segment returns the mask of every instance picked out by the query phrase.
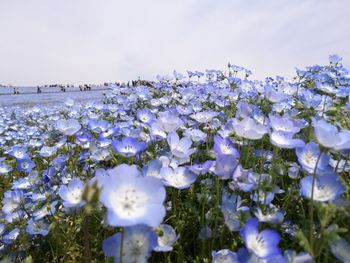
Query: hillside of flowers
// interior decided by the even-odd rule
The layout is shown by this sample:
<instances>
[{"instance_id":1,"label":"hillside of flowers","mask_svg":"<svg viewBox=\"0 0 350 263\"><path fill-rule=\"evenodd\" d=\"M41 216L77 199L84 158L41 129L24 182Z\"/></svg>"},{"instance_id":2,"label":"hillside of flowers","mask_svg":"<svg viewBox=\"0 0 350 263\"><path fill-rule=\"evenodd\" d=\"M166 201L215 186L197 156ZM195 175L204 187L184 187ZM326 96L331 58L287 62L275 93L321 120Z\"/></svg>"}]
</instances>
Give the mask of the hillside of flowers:
<instances>
[{"instance_id":1,"label":"hillside of flowers","mask_svg":"<svg viewBox=\"0 0 350 263\"><path fill-rule=\"evenodd\" d=\"M224 70L188 71L186 75L174 72L173 76L158 76L156 82L148 82L144 85L110 86L112 90L103 100L84 103L78 103L69 98L61 105L26 107L0 107L0 262L109 262L128 263L151 262L299 262L350 262L350 160L350 74L343 66L340 56L330 55L328 65L308 67L296 70L295 77L289 81L282 77L253 80L250 70L231 64Z\"/></svg>"}]
</instances>

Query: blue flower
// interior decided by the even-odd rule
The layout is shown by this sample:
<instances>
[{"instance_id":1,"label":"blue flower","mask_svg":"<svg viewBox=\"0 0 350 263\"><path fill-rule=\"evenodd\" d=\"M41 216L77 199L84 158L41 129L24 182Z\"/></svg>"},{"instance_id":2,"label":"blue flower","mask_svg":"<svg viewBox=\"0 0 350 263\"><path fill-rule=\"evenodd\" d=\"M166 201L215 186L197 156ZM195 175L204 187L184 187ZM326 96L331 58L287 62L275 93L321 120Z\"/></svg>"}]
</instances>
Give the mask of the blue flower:
<instances>
[{"instance_id":1,"label":"blue flower","mask_svg":"<svg viewBox=\"0 0 350 263\"><path fill-rule=\"evenodd\" d=\"M11 167L5 163L4 163L0 161L0 174L7 174L12 171L12 167Z\"/></svg>"},{"instance_id":2,"label":"blue flower","mask_svg":"<svg viewBox=\"0 0 350 263\"><path fill-rule=\"evenodd\" d=\"M78 132L80 130L81 126L78 120L74 119L70 119L66 120L65 119L61 119L56 122L56 127L58 131L65 135L71 136Z\"/></svg>"},{"instance_id":3,"label":"blue flower","mask_svg":"<svg viewBox=\"0 0 350 263\"><path fill-rule=\"evenodd\" d=\"M212 263L239 263L237 256L237 254L227 249L223 249L219 251L212 251L211 256L212 254Z\"/></svg>"},{"instance_id":4,"label":"blue flower","mask_svg":"<svg viewBox=\"0 0 350 263\"><path fill-rule=\"evenodd\" d=\"M221 155L217 157L215 164L215 174L221 178L219 179L229 179L233 174L236 168L238 167L239 163L235 156L231 155Z\"/></svg>"},{"instance_id":5,"label":"blue flower","mask_svg":"<svg viewBox=\"0 0 350 263\"><path fill-rule=\"evenodd\" d=\"M152 123L155 119L155 115L152 113L150 109L147 108L143 109L137 110L137 118L142 122L148 124Z\"/></svg>"},{"instance_id":6,"label":"blue flower","mask_svg":"<svg viewBox=\"0 0 350 263\"><path fill-rule=\"evenodd\" d=\"M33 235L39 235L46 236L49 232L49 224L42 220L40 220L36 221L31 218L27 223L26 232Z\"/></svg>"},{"instance_id":7,"label":"blue flower","mask_svg":"<svg viewBox=\"0 0 350 263\"><path fill-rule=\"evenodd\" d=\"M133 156L143 151L147 148L147 143L140 141L135 138L129 137L124 137L121 141L117 140L112 142L112 145L116 153L119 153L125 156Z\"/></svg>"},{"instance_id":8,"label":"blue flower","mask_svg":"<svg viewBox=\"0 0 350 263\"><path fill-rule=\"evenodd\" d=\"M290 149L298 147L302 147L306 144L300 139L293 139L294 134L280 131L275 131L270 134L270 142L274 145L280 148L285 148Z\"/></svg>"},{"instance_id":9,"label":"blue flower","mask_svg":"<svg viewBox=\"0 0 350 263\"><path fill-rule=\"evenodd\" d=\"M325 147L330 148L332 148L336 150L341 150L350 149L350 132L348 131L339 132L337 128L334 125L330 124L323 120L319 120L313 119L313 122L315 135L319 143Z\"/></svg>"},{"instance_id":10,"label":"blue flower","mask_svg":"<svg viewBox=\"0 0 350 263\"><path fill-rule=\"evenodd\" d=\"M222 201L221 210L223 214L226 226L231 230L229 231L239 231L241 228L241 222L242 214L249 212L250 208L246 206L242 206L242 204L241 197L237 194L232 194L230 197L225 191L222 196Z\"/></svg>"},{"instance_id":11,"label":"blue flower","mask_svg":"<svg viewBox=\"0 0 350 263\"><path fill-rule=\"evenodd\" d=\"M177 133L175 132L170 132L167 137L167 141L169 145L171 151L174 156L183 159L189 158L189 156L195 152L195 149L189 148L192 146L192 142L190 138L186 137L184 137L180 139Z\"/></svg>"},{"instance_id":12,"label":"blue flower","mask_svg":"<svg viewBox=\"0 0 350 263\"><path fill-rule=\"evenodd\" d=\"M311 174L313 174L317 163L317 169L316 173L322 172L326 171L330 169L329 163L330 159L329 156L324 153L321 154L320 150L317 144L313 142L308 142L304 147L296 148L296 154L298 158L299 163L305 171ZM319 159L318 164L317 161L318 157Z\"/></svg>"},{"instance_id":13,"label":"blue flower","mask_svg":"<svg viewBox=\"0 0 350 263\"><path fill-rule=\"evenodd\" d=\"M130 226L138 224L143 224L156 227L161 223L165 215L165 208L163 204L165 197L165 190L163 185L160 180L152 177L143 177L136 167L123 164L108 171L109 177L105 177L103 181L103 187L100 196L100 200L107 209L107 221L110 226Z\"/></svg>"},{"instance_id":14,"label":"blue flower","mask_svg":"<svg viewBox=\"0 0 350 263\"><path fill-rule=\"evenodd\" d=\"M266 126L259 123L255 120L249 117L247 117L240 121L238 119L234 119L233 122L233 127L236 134L241 137L252 140L256 140L260 139L268 132L268 128Z\"/></svg>"},{"instance_id":15,"label":"blue flower","mask_svg":"<svg viewBox=\"0 0 350 263\"><path fill-rule=\"evenodd\" d=\"M278 248L278 244L280 240L280 236L277 231L269 230L264 230L259 233L258 228L258 220L255 218L250 218L240 232L245 245L249 252L253 253L257 256L262 259L266 259L270 257L280 255L281 253L280 249Z\"/></svg>"},{"instance_id":16,"label":"blue flower","mask_svg":"<svg viewBox=\"0 0 350 263\"><path fill-rule=\"evenodd\" d=\"M84 205L85 203L82 199L83 192L85 188L85 184L78 178L74 178L69 182L68 186L64 185L61 185L58 192L59 196L63 199L63 205L68 208L78 207Z\"/></svg>"},{"instance_id":17,"label":"blue flower","mask_svg":"<svg viewBox=\"0 0 350 263\"><path fill-rule=\"evenodd\" d=\"M350 262L350 246L348 242L343 238L339 238L339 237L329 243L330 246L332 254L338 259L343 262Z\"/></svg>"},{"instance_id":18,"label":"blue flower","mask_svg":"<svg viewBox=\"0 0 350 263\"><path fill-rule=\"evenodd\" d=\"M16 166L17 170L24 172L29 172L36 166L34 162L28 157L29 158L21 159L17 159Z\"/></svg>"},{"instance_id":19,"label":"blue flower","mask_svg":"<svg viewBox=\"0 0 350 263\"><path fill-rule=\"evenodd\" d=\"M27 149L26 147L14 146L10 152L9 153L9 154L17 159L25 159L29 158L29 155L27 153Z\"/></svg>"},{"instance_id":20,"label":"blue flower","mask_svg":"<svg viewBox=\"0 0 350 263\"><path fill-rule=\"evenodd\" d=\"M206 161L204 163L194 164L193 165L188 167L189 169L189 170L198 175L200 174L204 174L208 172L215 162L210 160Z\"/></svg>"},{"instance_id":21,"label":"blue flower","mask_svg":"<svg viewBox=\"0 0 350 263\"><path fill-rule=\"evenodd\" d=\"M331 54L333 55L329 55L329 62L333 64L339 63L342 59L339 55L335 54Z\"/></svg>"},{"instance_id":22,"label":"blue flower","mask_svg":"<svg viewBox=\"0 0 350 263\"><path fill-rule=\"evenodd\" d=\"M191 186L195 181L197 177L197 175L193 173L186 167L177 167L174 169L168 167L164 167L160 169L161 178L162 178L165 185L173 187L177 189L185 189Z\"/></svg>"},{"instance_id":23,"label":"blue flower","mask_svg":"<svg viewBox=\"0 0 350 263\"><path fill-rule=\"evenodd\" d=\"M345 187L340 180L338 175L334 173L327 173L316 177L315 182L313 196L313 200L318 201L324 202L336 200L339 196L345 192ZM313 177L312 175L304 177L301 181L301 186L300 191L303 196L311 200L312 185Z\"/></svg>"},{"instance_id":24,"label":"blue flower","mask_svg":"<svg viewBox=\"0 0 350 263\"><path fill-rule=\"evenodd\" d=\"M156 231L158 235L157 240L157 244L155 248L154 247L154 251L163 252L165 252L172 251L173 247L173 244L177 241L179 237L176 233L172 226L165 224L161 224L157 229Z\"/></svg>"},{"instance_id":25,"label":"blue flower","mask_svg":"<svg viewBox=\"0 0 350 263\"><path fill-rule=\"evenodd\" d=\"M218 155L232 155L236 158L239 158L240 155L238 151L235 147L234 144L230 138L223 138L217 135L215 135L214 138L214 149Z\"/></svg>"},{"instance_id":26,"label":"blue flower","mask_svg":"<svg viewBox=\"0 0 350 263\"><path fill-rule=\"evenodd\" d=\"M117 233L103 241L103 248L104 254L108 257L114 257L114 263L127 262L135 262L146 263L149 257L151 252L156 245L156 237L155 232L151 231L149 227L142 225L136 225L138 226L128 227L124 228L123 238L121 233Z\"/></svg>"}]
</instances>

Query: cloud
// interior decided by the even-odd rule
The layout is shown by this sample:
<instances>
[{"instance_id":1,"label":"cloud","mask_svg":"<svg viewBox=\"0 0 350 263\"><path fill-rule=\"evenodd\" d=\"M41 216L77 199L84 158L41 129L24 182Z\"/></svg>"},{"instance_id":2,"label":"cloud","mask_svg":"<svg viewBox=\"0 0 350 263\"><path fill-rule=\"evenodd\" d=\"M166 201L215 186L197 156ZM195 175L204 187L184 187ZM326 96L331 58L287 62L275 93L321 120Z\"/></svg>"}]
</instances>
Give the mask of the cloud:
<instances>
[{"instance_id":1,"label":"cloud","mask_svg":"<svg viewBox=\"0 0 350 263\"><path fill-rule=\"evenodd\" d=\"M350 7L349 1L303 0L288 1L226 0L211 1L207 0L152 0L148 1L134 0L129 1L65 0L58 1L38 0L27 1L14 0L0 3L0 82L24 85L31 85L51 83L94 83L135 79L139 76L152 80L157 73L170 73L174 69L181 71L188 69L224 68L228 62L244 66L253 70L255 77L262 78L266 76L283 75L292 76L295 67L327 63L328 53L338 53L343 56L345 65L350 66L350 33L347 28L350 23L350 19L346 12Z\"/></svg>"}]
</instances>

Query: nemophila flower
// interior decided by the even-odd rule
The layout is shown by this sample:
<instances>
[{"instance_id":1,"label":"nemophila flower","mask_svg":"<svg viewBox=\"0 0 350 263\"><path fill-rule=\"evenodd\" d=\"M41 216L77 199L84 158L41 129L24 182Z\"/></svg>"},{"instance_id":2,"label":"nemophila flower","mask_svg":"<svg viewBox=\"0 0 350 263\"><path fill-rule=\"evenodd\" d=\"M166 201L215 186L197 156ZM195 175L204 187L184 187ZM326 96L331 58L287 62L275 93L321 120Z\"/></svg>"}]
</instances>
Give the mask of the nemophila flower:
<instances>
[{"instance_id":1,"label":"nemophila flower","mask_svg":"<svg viewBox=\"0 0 350 263\"><path fill-rule=\"evenodd\" d=\"M280 91L278 91L272 87L270 86L266 86L265 89L266 93L265 94L267 98L268 98L270 102L275 103L281 102L286 100L290 97L288 95Z\"/></svg>"},{"instance_id":2,"label":"nemophila flower","mask_svg":"<svg viewBox=\"0 0 350 263\"><path fill-rule=\"evenodd\" d=\"M143 109L137 110L137 117L140 121L144 123L149 124L155 120L155 115L152 113L150 109L147 108Z\"/></svg>"},{"instance_id":3,"label":"nemophila flower","mask_svg":"<svg viewBox=\"0 0 350 263\"><path fill-rule=\"evenodd\" d=\"M215 163L215 174L222 179L229 179L233 174L236 168L238 167L239 163L235 156L231 155L219 155L216 160Z\"/></svg>"},{"instance_id":4,"label":"nemophila flower","mask_svg":"<svg viewBox=\"0 0 350 263\"><path fill-rule=\"evenodd\" d=\"M212 263L239 263L237 256L237 254L227 249L221 249L223 250L216 251L212 251L211 253L212 259Z\"/></svg>"},{"instance_id":5,"label":"nemophila flower","mask_svg":"<svg viewBox=\"0 0 350 263\"><path fill-rule=\"evenodd\" d=\"M123 262L128 263L147 263L151 252L154 248L157 242L155 233L147 227L143 225L138 225L136 226L128 227L124 228L123 238L121 233L117 233L110 237L104 240L102 245L104 254L108 257L114 257L114 262L117 263Z\"/></svg>"},{"instance_id":6,"label":"nemophila flower","mask_svg":"<svg viewBox=\"0 0 350 263\"><path fill-rule=\"evenodd\" d=\"M12 171L12 167L11 167L5 163L0 162L0 174L7 174Z\"/></svg>"},{"instance_id":7,"label":"nemophila flower","mask_svg":"<svg viewBox=\"0 0 350 263\"><path fill-rule=\"evenodd\" d=\"M14 146L9 153L9 154L17 159L25 159L29 157L27 153L27 149L26 147Z\"/></svg>"},{"instance_id":8,"label":"nemophila flower","mask_svg":"<svg viewBox=\"0 0 350 263\"><path fill-rule=\"evenodd\" d=\"M302 252L298 253L294 251L290 250L286 250L283 255L286 263L292 263L290 262L297 263L313 263L314 261L311 255L305 252Z\"/></svg>"},{"instance_id":9,"label":"nemophila flower","mask_svg":"<svg viewBox=\"0 0 350 263\"><path fill-rule=\"evenodd\" d=\"M198 129L193 129L193 128L191 129L187 129L185 132L185 136L189 137L194 142L202 142L207 138L207 134Z\"/></svg>"},{"instance_id":10,"label":"nemophila flower","mask_svg":"<svg viewBox=\"0 0 350 263\"><path fill-rule=\"evenodd\" d=\"M260 139L268 132L268 128L266 126L259 123L255 120L249 117L247 117L240 121L238 119L234 119L232 124L235 132L238 136L248 139L252 140L256 140Z\"/></svg>"},{"instance_id":11,"label":"nemophila flower","mask_svg":"<svg viewBox=\"0 0 350 263\"><path fill-rule=\"evenodd\" d=\"M216 112L210 111L206 111L204 112L198 112L194 114L193 113L190 117L200 123L206 123L210 122L213 118L217 116L219 114Z\"/></svg>"},{"instance_id":12,"label":"nemophila flower","mask_svg":"<svg viewBox=\"0 0 350 263\"><path fill-rule=\"evenodd\" d=\"M285 132L294 134L299 132L302 127L301 123L293 119L287 115L282 116L278 115L271 115L273 114L269 115L269 123L271 127L274 131L281 132Z\"/></svg>"},{"instance_id":13,"label":"nemophila flower","mask_svg":"<svg viewBox=\"0 0 350 263\"><path fill-rule=\"evenodd\" d=\"M99 133L104 132L111 128L111 124L107 121L102 119L91 119L88 124L88 128L94 132Z\"/></svg>"},{"instance_id":14,"label":"nemophila flower","mask_svg":"<svg viewBox=\"0 0 350 263\"><path fill-rule=\"evenodd\" d=\"M293 139L294 134L280 131L273 131L270 135L270 142L274 145L280 148L292 149L298 147L303 147L305 144L303 140L299 139Z\"/></svg>"},{"instance_id":15,"label":"nemophila flower","mask_svg":"<svg viewBox=\"0 0 350 263\"><path fill-rule=\"evenodd\" d=\"M215 162L210 160L206 161L204 163L194 164L190 166L188 166L189 170L194 173L198 175L200 174L204 174L208 172Z\"/></svg>"},{"instance_id":16,"label":"nemophila flower","mask_svg":"<svg viewBox=\"0 0 350 263\"><path fill-rule=\"evenodd\" d=\"M329 62L333 64L339 63L342 59L339 55L335 54L331 54L333 55L329 55Z\"/></svg>"},{"instance_id":17,"label":"nemophila flower","mask_svg":"<svg viewBox=\"0 0 350 263\"><path fill-rule=\"evenodd\" d=\"M20 229L18 228L14 228L14 229L7 233L2 236L2 239L4 243L9 244L13 243L19 236L20 234Z\"/></svg>"},{"instance_id":18,"label":"nemophila flower","mask_svg":"<svg viewBox=\"0 0 350 263\"><path fill-rule=\"evenodd\" d=\"M313 142L308 142L304 147L296 148L296 154L298 158L299 163L305 171L311 174L313 174L315 170L316 164L317 162L317 169L316 173L324 172L330 169L329 163L330 159L328 155L324 153L321 154L320 150L317 144Z\"/></svg>"},{"instance_id":19,"label":"nemophila flower","mask_svg":"<svg viewBox=\"0 0 350 263\"><path fill-rule=\"evenodd\" d=\"M172 251L174 243L178 240L179 236L176 233L172 226L166 224L162 224L156 229L157 237L157 244L154 248L154 251L161 252L165 252Z\"/></svg>"},{"instance_id":20,"label":"nemophila flower","mask_svg":"<svg viewBox=\"0 0 350 263\"><path fill-rule=\"evenodd\" d=\"M256 181L255 174L249 169L243 169L243 167L239 164L235 170L232 176L233 180L229 183L229 187L233 190L240 190L246 192L250 192L254 190L256 186Z\"/></svg>"},{"instance_id":21,"label":"nemophila flower","mask_svg":"<svg viewBox=\"0 0 350 263\"><path fill-rule=\"evenodd\" d=\"M17 159L16 164L17 171L18 170L24 172L29 172L36 166L34 162L28 157L29 158L21 159Z\"/></svg>"},{"instance_id":22,"label":"nemophila flower","mask_svg":"<svg viewBox=\"0 0 350 263\"><path fill-rule=\"evenodd\" d=\"M234 144L230 138L223 138L217 135L215 135L214 138L214 148L215 152L219 155L231 155L235 157L235 158L239 158L240 155Z\"/></svg>"},{"instance_id":23,"label":"nemophila flower","mask_svg":"<svg viewBox=\"0 0 350 263\"><path fill-rule=\"evenodd\" d=\"M350 149L350 132L348 131L339 132L337 128L333 125L330 124L323 120L319 120L313 119L313 123L315 135L319 143L323 146L328 148L332 148L336 150L339 150Z\"/></svg>"},{"instance_id":24,"label":"nemophila flower","mask_svg":"<svg viewBox=\"0 0 350 263\"><path fill-rule=\"evenodd\" d=\"M198 239L202 240L206 240L212 237L212 233L213 233L212 229L207 225L204 225L200 230L198 235Z\"/></svg>"},{"instance_id":25,"label":"nemophila flower","mask_svg":"<svg viewBox=\"0 0 350 263\"><path fill-rule=\"evenodd\" d=\"M143 166L142 170L142 174L145 176L149 176L154 177L160 179L162 178L160 172L160 171L163 166L161 161L157 159L152 159L147 165Z\"/></svg>"},{"instance_id":26,"label":"nemophila flower","mask_svg":"<svg viewBox=\"0 0 350 263\"><path fill-rule=\"evenodd\" d=\"M41 155L39 156L45 157L49 157L55 154L57 150L57 147L55 146L51 147L47 146L43 146L40 150L39 154Z\"/></svg>"},{"instance_id":27,"label":"nemophila flower","mask_svg":"<svg viewBox=\"0 0 350 263\"><path fill-rule=\"evenodd\" d=\"M110 226L130 226L138 224L145 224L153 227L157 227L163 219L165 214L165 208L163 204L165 197L165 190L160 180L152 177L143 177L136 167L123 164L108 171L109 177L106 177L103 182L103 187L101 191L100 200L107 209L107 221Z\"/></svg>"},{"instance_id":28,"label":"nemophila flower","mask_svg":"<svg viewBox=\"0 0 350 263\"><path fill-rule=\"evenodd\" d=\"M63 201L62 203L64 207L71 208L83 206L86 202L82 200L82 196L85 188L85 184L78 178L73 178L68 184L68 186L64 185L61 185L58 192L59 195Z\"/></svg>"},{"instance_id":29,"label":"nemophila flower","mask_svg":"<svg viewBox=\"0 0 350 263\"><path fill-rule=\"evenodd\" d=\"M300 166L296 163L292 163L288 169L288 176L293 179L299 178L298 177L300 173Z\"/></svg>"},{"instance_id":30,"label":"nemophila flower","mask_svg":"<svg viewBox=\"0 0 350 263\"><path fill-rule=\"evenodd\" d=\"M308 89L303 89L299 91L299 99L301 103L308 107L312 107L315 108L322 104L322 96Z\"/></svg>"},{"instance_id":31,"label":"nemophila flower","mask_svg":"<svg viewBox=\"0 0 350 263\"><path fill-rule=\"evenodd\" d=\"M318 201L324 202L336 200L339 196L345 192L345 187L339 178L338 174L332 173L325 173L315 178L315 182L313 194L313 200ZM301 187L300 192L305 198L311 199L312 187L313 176L310 175L303 178L300 183Z\"/></svg>"},{"instance_id":32,"label":"nemophila flower","mask_svg":"<svg viewBox=\"0 0 350 263\"><path fill-rule=\"evenodd\" d=\"M280 249L278 248L278 244L280 240L280 236L277 231L271 230L264 230L259 233L258 228L258 220L255 218L250 218L240 232L241 236L248 251L256 255L261 259L266 259L270 257L280 255L281 253Z\"/></svg>"},{"instance_id":33,"label":"nemophila flower","mask_svg":"<svg viewBox=\"0 0 350 263\"><path fill-rule=\"evenodd\" d=\"M163 167L160 171L161 176L163 181L166 186L170 186L179 189L185 189L191 186L195 181L197 177L197 175L193 173L186 167L178 167L174 169L167 167Z\"/></svg>"},{"instance_id":34,"label":"nemophila flower","mask_svg":"<svg viewBox=\"0 0 350 263\"><path fill-rule=\"evenodd\" d=\"M59 201L54 201L47 205L45 204L40 208L34 211L32 215L33 219L37 221L38 220L42 219L47 216L50 215L54 215L56 212L56 206L58 202Z\"/></svg>"},{"instance_id":35,"label":"nemophila flower","mask_svg":"<svg viewBox=\"0 0 350 263\"><path fill-rule=\"evenodd\" d=\"M49 232L49 224L47 223L43 220L37 220L39 221L33 220L32 218L27 222L26 232L33 235L39 235L46 236Z\"/></svg>"},{"instance_id":36,"label":"nemophila flower","mask_svg":"<svg viewBox=\"0 0 350 263\"><path fill-rule=\"evenodd\" d=\"M76 135L76 143L80 145L84 145L87 144L92 141L93 137L89 132L85 131L81 130L83 131L79 131Z\"/></svg>"},{"instance_id":37,"label":"nemophila flower","mask_svg":"<svg viewBox=\"0 0 350 263\"><path fill-rule=\"evenodd\" d=\"M221 207L220 207L223 214L226 226L231 230L229 231L239 231L241 228L241 223L242 215L245 213L249 212L250 208L246 206L242 206L242 201L240 196L234 193L230 197L225 191L222 196L222 203Z\"/></svg>"},{"instance_id":38,"label":"nemophila flower","mask_svg":"<svg viewBox=\"0 0 350 263\"><path fill-rule=\"evenodd\" d=\"M150 131L152 139L154 140L163 139L167 137L167 135L165 131L164 131L159 123L155 122L154 121L151 125Z\"/></svg>"},{"instance_id":39,"label":"nemophila flower","mask_svg":"<svg viewBox=\"0 0 350 263\"><path fill-rule=\"evenodd\" d=\"M90 149L91 153L90 158L92 161L97 163L103 161L107 161L111 159L112 157L110 150L106 148L97 147L93 145L94 146L90 146Z\"/></svg>"},{"instance_id":40,"label":"nemophila flower","mask_svg":"<svg viewBox=\"0 0 350 263\"><path fill-rule=\"evenodd\" d=\"M251 195L251 199L255 202L261 202L259 203L264 204L268 205L273 201L275 194L272 192L268 192L261 190L263 189L258 189L258 190L252 193Z\"/></svg>"},{"instance_id":41,"label":"nemophila flower","mask_svg":"<svg viewBox=\"0 0 350 263\"><path fill-rule=\"evenodd\" d=\"M175 132L170 132L167 137L167 141L169 145L171 152L174 156L182 159L189 158L189 156L195 152L195 149L189 147L191 147L192 146L192 142L190 138L186 137L184 137L180 139L177 133Z\"/></svg>"},{"instance_id":42,"label":"nemophila flower","mask_svg":"<svg viewBox=\"0 0 350 263\"><path fill-rule=\"evenodd\" d=\"M332 253L336 258L342 262L350 263L350 246L348 242L343 238L339 238L339 237L329 243L330 248Z\"/></svg>"},{"instance_id":43,"label":"nemophila flower","mask_svg":"<svg viewBox=\"0 0 350 263\"><path fill-rule=\"evenodd\" d=\"M166 112L161 112L158 114L159 116L157 120L157 122L159 126L163 131L167 132L171 132L175 131L180 127L183 125L183 121L175 114L169 111L164 111Z\"/></svg>"},{"instance_id":44,"label":"nemophila flower","mask_svg":"<svg viewBox=\"0 0 350 263\"><path fill-rule=\"evenodd\" d=\"M280 210L278 209L274 206L270 204L270 205L267 210L263 212L260 207L255 210L254 215L258 218L259 222L268 222L274 224L281 224L283 221L284 217L284 213Z\"/></svg>"},{"instance_id":45,"label":"nemophila flower","mask_svg":"<svg viewBox=\"0 0 350 263\"><path fill-rule=\"evenodd\" d=\"M25 202L25 198L24 194L22 190L15 190L13 191L9 190L5 192L2 201L2 210L4 214L10 214L21 207L24 203Z\"/></svg>"},{"instance_id":46,"label":"nemophila flower","mask_svg":"<svg viewBox=\"0 0 350 263\"><path fill-rule=\"evenodd\" d=\"M147 143L140 141L135 138L129 137L125 137L121 140L116 140L112 142L113 149L114 149L116 153L119 153L125 156L133 156L143 151L147 148Z\"/></svg>"},{"instance_id":47,"label":"nemophila flower","mask_svg":"<svg viewBox=\"0 0 350 263\"><path fill-rule=\"evenodd\" d=\"M194 110L190 107L189 106L177 105L176 108L177 112L181 115L190 115L193 111Z\"/></svg>"},{"instance_id":48,"label":"nemophila flower","mask_svg":"<svg viewBox=\"0 0 350 263\"><path fill-rule=\"evenodd\" d=\"M81 126L78 120L74 119L67 119L69 120L63 119L61 119L56 122L56 127L58 131L65 135L71 136L78 132L81 128Z\"/></svg>"}]
</instances>

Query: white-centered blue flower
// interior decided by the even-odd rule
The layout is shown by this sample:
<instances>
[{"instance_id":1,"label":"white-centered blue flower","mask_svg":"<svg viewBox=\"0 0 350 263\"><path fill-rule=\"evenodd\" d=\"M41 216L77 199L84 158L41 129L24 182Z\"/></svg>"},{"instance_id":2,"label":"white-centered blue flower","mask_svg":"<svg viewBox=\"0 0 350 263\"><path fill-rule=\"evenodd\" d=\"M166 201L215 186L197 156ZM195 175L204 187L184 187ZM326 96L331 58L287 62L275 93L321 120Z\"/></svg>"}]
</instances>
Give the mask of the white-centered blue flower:
<instances>
[{"instance_id":1,"label":"white-centered blue flower","mask_svg":"<svg viewBox=\"0 0 350 263\"><path fill-rule=\"evenodd\" d=\"M81 126L78 120L74 119L70 119L66 120L65 119L61 119L56 122L56 127L58 131L65 135L71 136L78 132L81 128Z\"/></svg>"},{"instance_id":2,"label":"white-centered blue flower","mask_svg":"<svg viewBox=\"0 0 350 263\"><path fill-rule=\"evenodd\" d=\"M268 258L272 256L280 255L281 253L280 249L278 248L278 244L280 240L280 236L277 231L269 230L264 230L259 233L258 228L258 220L255 218L250 218L240 232L243 239L245 245L249 252L253 253L260 258L264 259Z\"/></svg>"},{"instance_id":3,"label":"white-centered blue flower","mask_svg":"<svg viewBox=\"0 0 350 263\"><path fill-rule=\"evenodd\" d=\"M313 195L313 200L318 201L324 202L336 200L339 196L345 192L345 187L341 181L338 175L334 173L327 173L316 177L315 180ZM311 200L312 186L313 176L310 175L303 178L300 183L301 187L300 191L303 196Z\"/></svg>"},{"instance_id":4,"label":"white-centered blue flower","mask_svg":"<svg viewBox=\"0 0 350 263\"><path fill-rule=\"evenodd\" d=\"M176 157L183 159L188 158L191 154L195 152L195 149L189 148L192 146L192 142L190 138L186 137L184 137L180 139L177 133L175 132L170 132L167 137L167 141L169 145L172 154Z\"/></svg>"},{"instance_id":5,"label":"white-centered blue flower","mask_svg":"<svg viewBox=\"0 0 350 263\"><path fill-rule=\"evenodd\" d=\"M239 261L237 257L237 254L227 249L221 249L223 250L216 251L212 251L211 256L212 254L212 263L239 263Z\"/></svg>"},{"instance_id":6,"label":"white-centered blue flower","mask_svg":"<svg viewBox=\"0 0 350 263\"><path fill-rule=\"evenodd\" d=\"M164 183L166 186L170 186L179 189L185 189L191 186L195 181L197 177L197 175L193 173L186 167L178 167L174 169L169 167L162 167L160 171L161 178L162 178Z\"/></svg>"},{"instance_id":7,"label":"white-centered blue flower","mask_svg":"<svg viewBox=\"0 0 350 263\"><path fill-rule=\"evenodd\" d=\"M176 233L172 226L165 224L161 224L157 229L156 231L158 235L157 240L157 245L154 249L154 251L163 252L172 251L173 249L173 244L177 241L179 237Z\"/></svg>"},{"instance_id":8,"label":"white-centered blue flower","mask_svg":"<svg viewBox=\"0 0 350 263\"><path fill-rule=\"evenodd\" d=\"M103 187L101 191L100 200L107 209L107 221L110 226L130 226L139 224L143 224L156 227L161 223L165 215L165 208L163 204L165 197L165 189L160 180L149 176L147 177L143 177L136 167L123 164L113 169L108 171L109 177L105 177L103 183Z\"/></svg>"},{"instance_id":9,"label":"white-centered blue flower","mask_svg":"<svg viewBox=\"0 0 350 263\"><path fill-rule=\"evenodd\" d=\"M78 178L73 178L69 183L68 185L61 185L58 192L59 195L63 201L62 205L68 208L78 207L83 205L86 203L82 200L82 196L85 188L85 184Z\"/></svg>"}]
</instances>

